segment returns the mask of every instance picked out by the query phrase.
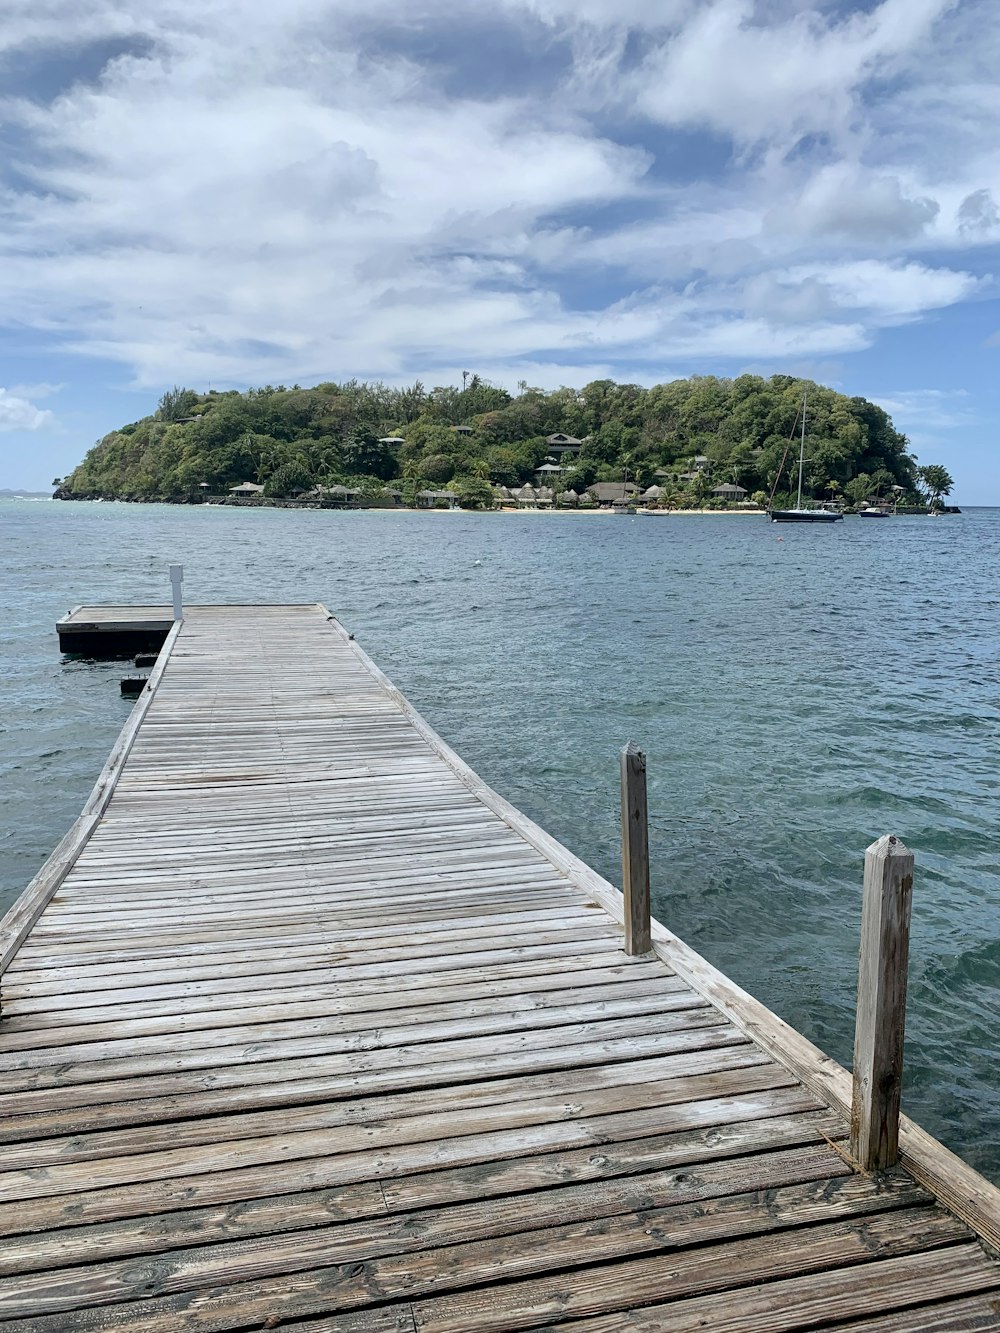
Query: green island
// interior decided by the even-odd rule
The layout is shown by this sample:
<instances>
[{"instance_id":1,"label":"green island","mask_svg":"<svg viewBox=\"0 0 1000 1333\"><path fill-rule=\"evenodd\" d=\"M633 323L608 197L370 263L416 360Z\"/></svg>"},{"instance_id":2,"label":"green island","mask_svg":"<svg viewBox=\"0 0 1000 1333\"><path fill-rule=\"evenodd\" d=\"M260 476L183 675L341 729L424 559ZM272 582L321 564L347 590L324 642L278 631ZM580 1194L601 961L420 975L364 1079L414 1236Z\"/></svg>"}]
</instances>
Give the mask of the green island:
<instances>
[{"instance_id":1,"label":"green island","mask_svg":"<svg viewBox=\"0 0 1000 1333\"><path fill-rule=\"evenodd\" d=\"M879 405L788 375L692 376L647 388L600 379L579 389L544 391L520 382L516 396L474 374L463 376L463 386L399 388L359 381L206 393L177 387L163 395L154 414L106 434L67 478L55 481L57 499L336 506L593 508L635 502L650 508L757 510L771 502L780 507L794 501L798 482L798 430L804 397L808 403L803 480L803 499L848 509L879 503L918 513L942 509L954 483L944 466L919 464L906 439Z\"/></svg>"}]
</instances>

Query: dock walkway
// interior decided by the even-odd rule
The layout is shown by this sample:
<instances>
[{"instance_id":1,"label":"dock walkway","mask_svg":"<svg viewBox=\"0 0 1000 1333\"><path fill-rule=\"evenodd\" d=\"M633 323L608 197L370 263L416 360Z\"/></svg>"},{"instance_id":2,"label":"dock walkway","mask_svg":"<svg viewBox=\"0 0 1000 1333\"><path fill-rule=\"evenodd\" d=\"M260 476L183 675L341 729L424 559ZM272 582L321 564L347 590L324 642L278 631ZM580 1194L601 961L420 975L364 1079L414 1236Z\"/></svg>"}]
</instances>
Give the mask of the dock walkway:
<instances>
[{"instance_id":1,"label":"dock walkway","mask_svg":"<svg viewBox=\"0 0 1000 1333\"><path fill-rule=\"evenodd\" d=\"M320 606L191 608L170 634L152 678L81 819L0 928L0 1332L135 1329L145 1333L292 1328L302 1333L451 1333L541 1328L596 1333L655 1330L1000 1329L1000 1268L967 1224L996 1241L997 1192L911 1124L903 1128L904 1170L876 1180L853 1170L846 1150L845 1073L658 925L647 957L622 953L621 894L489 789L431 731Z\"/></svg>"}]
</instances>

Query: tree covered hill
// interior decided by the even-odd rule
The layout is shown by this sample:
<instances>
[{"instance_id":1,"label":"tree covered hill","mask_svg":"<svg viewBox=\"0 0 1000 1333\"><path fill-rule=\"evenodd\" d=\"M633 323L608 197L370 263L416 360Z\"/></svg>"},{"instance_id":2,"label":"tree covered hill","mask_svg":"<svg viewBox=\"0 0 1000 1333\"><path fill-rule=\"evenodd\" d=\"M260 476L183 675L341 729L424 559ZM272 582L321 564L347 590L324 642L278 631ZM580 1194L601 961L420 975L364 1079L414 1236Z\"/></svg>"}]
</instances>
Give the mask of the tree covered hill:
<instances>
[{"instance_id":1,"label":"tree covered hill","mask_svg":"<svg viewBox=\"0 0 1000 1333\"><path fill-rule=\"evenodd\" d=\"M795 485L798 461L797 428L804 393L808 399L804 491L817 499L841 495L856 502L898 486L916 500L921 474L906 440L879 406L794 377L743 375L735 379L696 376L647 388L605 380L549 392L520 385L517 397L473 375L463 387L392 388L379 383L352 382L207 393L177 388L164 395L154 414L105 435L61 484L57 495L65 499L108 498L186 502L249 481L264 485L266 495L289 496L319 485L344 484L372 493L392 483L408 498L420 487L451 487L467 504L489 503L491 484L512 487L531 480L548 453L546 438L557 431L584 441L559 484L580 492L597 480L622 480L623 470L643 488L658 479L670 495L705 486L705 474L769 496L778 479L778 500ZM691 459L709 460L691 476Z\"/></svg>"}]
</instances>

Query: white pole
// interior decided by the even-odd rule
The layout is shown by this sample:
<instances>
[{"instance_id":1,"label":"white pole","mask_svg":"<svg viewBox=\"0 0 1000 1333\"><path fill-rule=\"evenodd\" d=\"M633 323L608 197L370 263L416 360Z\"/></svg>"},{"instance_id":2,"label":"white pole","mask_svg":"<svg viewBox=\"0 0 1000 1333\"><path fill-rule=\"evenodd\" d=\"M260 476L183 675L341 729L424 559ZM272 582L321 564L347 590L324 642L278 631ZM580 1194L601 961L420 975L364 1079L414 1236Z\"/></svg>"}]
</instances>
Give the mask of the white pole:
<instances>
[{"instance_id":1,"label":"white pole","mask_svg":"<svg viewBox=\"0 0 1000 1333\"><path fill-rule=\"evenodd\" d=\"M173 616L174 620L179 620L183 618L181 585L183 581L183 567L179 565L171 565L169 571L172 588Z\"/></svg>"}]
</instances>

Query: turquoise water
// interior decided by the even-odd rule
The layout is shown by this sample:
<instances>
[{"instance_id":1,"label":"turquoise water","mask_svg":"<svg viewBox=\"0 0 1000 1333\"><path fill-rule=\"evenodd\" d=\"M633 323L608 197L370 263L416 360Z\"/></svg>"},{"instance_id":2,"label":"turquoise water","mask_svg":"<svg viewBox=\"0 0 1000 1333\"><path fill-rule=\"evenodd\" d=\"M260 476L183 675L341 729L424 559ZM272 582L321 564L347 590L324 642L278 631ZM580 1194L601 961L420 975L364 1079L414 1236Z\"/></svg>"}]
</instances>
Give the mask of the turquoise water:
<instances>
[{"instance_id":1,"label":"turquoise water","mask_svg":"<svg viewBox=\"0 0 1000 1333\"><path fill-rule=\"evenodd\" d=\"M168 601L168 564L184 563L189 601L322 601L334 611L440 733L499 791L611 879L618 879L618 751L631 738L648 752L654 910L667 925L839 1060L850 1063L863 851L876 836L893 831L917 853L904 1109L991 1177L1000 1181L997 1002L1000 994L1000 509L940 519L848 520L828 528L778 527L755 517L358 513L0 501L4 586L0 731L0 909L13 900L75 817L129 709L119 696L120 665L61 662L52 623L71 605L91 601Z\"/></svg>"}]
</instances>

